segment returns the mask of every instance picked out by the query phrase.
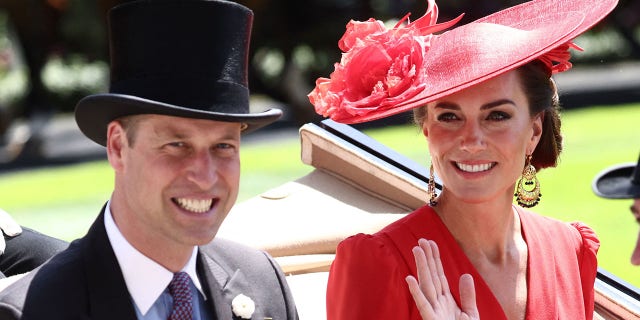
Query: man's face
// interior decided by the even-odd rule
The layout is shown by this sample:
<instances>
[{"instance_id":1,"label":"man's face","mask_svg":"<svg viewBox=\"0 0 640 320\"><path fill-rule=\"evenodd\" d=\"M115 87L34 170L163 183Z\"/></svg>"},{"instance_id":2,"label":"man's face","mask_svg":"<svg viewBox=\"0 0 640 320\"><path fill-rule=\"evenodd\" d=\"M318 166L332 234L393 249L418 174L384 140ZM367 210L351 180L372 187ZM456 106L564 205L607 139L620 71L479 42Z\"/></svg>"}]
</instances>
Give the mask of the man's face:
<instances>
[{"instance_id":1,"label":"man's face","mask_svg":"<svg viewBox=\"0 0 640 320\"><path fill-rule=\"evenodd\" d=\"M239 157L241 124L158 115L141 115L135 122L135 139L128 141L125 130L119 122L115 121L109 124L107 145L110 162L114 168L116 177L112 206L112 212L118 226L130 242L158 246L179 246L190 247L207 243L213 239L224 219L236 200L239 187L240 163Z\"/></svg>"},{"instance_id":2,"label":"man's face","mask_svg":"<svg viewBox=\"0 0 640 320\"><path fill-rule=\"evenodd\" d=\"M631 259L631 263L634 265L640 265L640 231L639 231L637 240L636 245L632 254ZM640 198L636 198L638 199L635 199L630 209L636 221L640 224Z\"/></svg>"}]
</instances>

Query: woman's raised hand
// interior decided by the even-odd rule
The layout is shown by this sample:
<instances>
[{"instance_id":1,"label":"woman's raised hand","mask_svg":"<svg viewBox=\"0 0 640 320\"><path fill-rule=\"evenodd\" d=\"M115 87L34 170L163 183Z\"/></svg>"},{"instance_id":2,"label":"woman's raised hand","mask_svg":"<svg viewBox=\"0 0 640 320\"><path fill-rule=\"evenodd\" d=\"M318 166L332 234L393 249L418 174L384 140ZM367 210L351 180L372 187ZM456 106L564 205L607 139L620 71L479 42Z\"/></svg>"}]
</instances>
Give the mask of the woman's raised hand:
<instances>
[{"instance_id":1,"label":"woman's raised hand","mask_svg":"<svg viewBox=\"0 0 640 320\"><path fill-rule=\"evenodd\" d=\"M444 319L467 320L476 320L480 318L478 312L475 299L475 290L472 276L468 274L462 275L460 279L460 293L461 307L458 307L450 291L447 280L444 273L437 245L434 241L420 239L417 246L413 248L413 252L416 263L418 279L410 275L406 277L409 289L418 308L421 316L423 320L439 320Z\"/></svg>"}]
</instances>

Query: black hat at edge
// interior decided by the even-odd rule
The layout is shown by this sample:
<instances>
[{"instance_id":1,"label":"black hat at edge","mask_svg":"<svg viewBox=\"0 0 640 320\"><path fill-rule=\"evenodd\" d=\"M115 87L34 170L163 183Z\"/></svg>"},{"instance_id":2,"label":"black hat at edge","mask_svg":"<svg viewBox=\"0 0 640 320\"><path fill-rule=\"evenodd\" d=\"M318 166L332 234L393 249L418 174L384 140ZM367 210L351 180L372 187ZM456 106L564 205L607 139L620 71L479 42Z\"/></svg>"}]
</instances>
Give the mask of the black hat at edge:
<instances>
[{"instance_id":1,"label":"black hat at edge","mask_svg":"<svg viewBox=\"0 0 640 320\"><path fill-rule=\"evenodd\" d=\"M592 186L594 193L601 197L616 199L631 199L640 198L640 156L637 164L632 163L615 165L605 169L598 174L593 181Z\"/></svg>"}]
</instances>

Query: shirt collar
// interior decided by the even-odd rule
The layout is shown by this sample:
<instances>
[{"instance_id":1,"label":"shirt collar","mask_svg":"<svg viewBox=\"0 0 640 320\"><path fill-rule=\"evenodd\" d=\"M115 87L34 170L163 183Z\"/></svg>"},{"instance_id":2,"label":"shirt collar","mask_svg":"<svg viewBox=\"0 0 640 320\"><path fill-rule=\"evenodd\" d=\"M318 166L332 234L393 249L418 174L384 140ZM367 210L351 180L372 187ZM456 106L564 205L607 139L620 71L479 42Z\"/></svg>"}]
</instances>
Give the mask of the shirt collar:
<instances>
[{"instance_id":1,"label":"shirt collar","mask_svg":"<svg viewBox=\"0 0 640 320\"><path fill-rule=\"evenodd\" d=\"M120 266L128 290L134 302L142 314L146 314L158 298L167 287L173 277L173 273L159 264L147 257L131 245L122 234L115 223L110 210L110 202L108 202L105 209L104 222L108 238ZM206 298L196 272L196 260L199 247L195 246L194 247L191 257L181 271L186 272L190 277L193 283L205 300Z\"/></svg>"}]
</instances>

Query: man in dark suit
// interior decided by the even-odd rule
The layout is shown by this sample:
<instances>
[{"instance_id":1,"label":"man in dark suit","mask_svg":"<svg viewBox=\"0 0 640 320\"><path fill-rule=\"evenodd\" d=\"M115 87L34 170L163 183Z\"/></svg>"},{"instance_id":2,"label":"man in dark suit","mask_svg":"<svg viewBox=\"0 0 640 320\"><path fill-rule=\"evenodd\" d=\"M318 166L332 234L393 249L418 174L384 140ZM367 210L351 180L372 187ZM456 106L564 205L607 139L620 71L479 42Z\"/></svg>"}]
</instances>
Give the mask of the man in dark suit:
<instances>
[{"instance_id":1,"label":"man in dark suit","mask_svg":"<svg viewBox=\"0 0 640 320\"><path fill-rule=\"evenodd\" d=\"M87 96L77 104L75 114L78 126L87 137L106 147L108 159L115 172L114 191L85 237L75 241L65 250L40 268L19 280L0 294L0 319L297 319L296 309L284 276L272 258L265 253L214 237L220 225L235 202L239 186L239 151L241 134L254 130L278 119L282 115L279 110L250 113L247 81L247 58L252 12L239 4L218 0L146 0L132 2L113 8L109 15L111 55L111 84L109 93Z\"/></svg>"},{"instance_id":2,"label":"man in dark suit","mask_svg":"<svg viewBox=\"0 0 640 320\"><path fill-rule=\"evenodd\" d=\"M34 230L20 225L12 218L10 214L0 208L0 290L13 280L4 280L4 279L31 271L47 261L51 257L67 248L68 244L67 242L38 232Z\"/></svg>"},{"instance_id":3,"label":"man in dark suit","mask_svg":"<svg viewBox=\"0 0 640 320\"><path fill-rule=\"evenodd\" d=\"M630 209L634 219L640 224L640 156L637 163L628 163L616 165L607 168L600 172L594 179L592 184L592 188L595 194L603 198L616 199L634 199ZM630 258L630 262L634 265L640 265L640 231L637 237L636 244Z\"/></svg>"}]
</instances>

